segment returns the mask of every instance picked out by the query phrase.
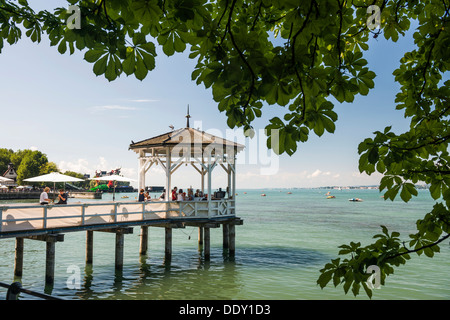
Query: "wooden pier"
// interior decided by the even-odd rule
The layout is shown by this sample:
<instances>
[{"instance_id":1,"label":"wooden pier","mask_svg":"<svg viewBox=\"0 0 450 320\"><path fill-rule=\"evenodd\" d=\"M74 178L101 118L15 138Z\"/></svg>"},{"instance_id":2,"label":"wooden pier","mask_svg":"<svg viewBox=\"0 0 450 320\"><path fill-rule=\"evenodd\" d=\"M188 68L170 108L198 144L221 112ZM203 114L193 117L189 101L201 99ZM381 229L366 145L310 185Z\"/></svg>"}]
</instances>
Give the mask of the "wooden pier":
<instances>
[{"instance_id":1,"label":"wooden pier","mask_svg":"<svg viewBox=\"0 0 450 320\"><path fill-rule=\"evenodd\" d=\"M115 270L122 270L123 266L124 247L125 235L133 233L133 227L141 227L141 235L139 253L146 256L148 249L148 227L165 227L165 245L164 249L166 261L170 261L172 254L172 228L199 227L199 245L203 250L205 260L210 260L210 229L222 227L223 231L223 247L231 256L235 254L235 225L243 225L243 220L235 216L235 199L221 199L223 200L194 201L109 202L69 204L65 205L25 205L11 204L0 206L0 239L11 238L16 238L14 277L22 277L23 269L24 239L29 239L46 242L45 281L46 285L53 285L54 279L56 248L56 243L64 241L64 233L86 231L86 264L92 264L94 259L94 231L115 233Z\"/></svg>"},{"instance_id":2,"label":"wooden pier","mask_svg":"<svg viewBox=\"0 0 450 320\"><path fill-rule=\"evenodd\" d=\"M14 191L10 192L0 192L0 200L16 200L25 199L23 200L30 199L39 199L40 197L41 191L19 191L15 192ZM102 199L102 194L98 192L69 191L68 193L70 198L96 199ZM51 199L58 197L58 192L49 192L48 194Z\"/></svg>"},{"instance_id":3,"label":"wooden pier","mask_svg":"<svg viewBox=\"0 0 450 320\"><path fill-rule=\"evenodd\" d=\"M55 243L64 241L64 233L80 231L86 232L86 263L91 265L94 258L93 241L94 231L115 233L115 268L120 271L123 267L124 243L125 235L133 232L133 227L141 227L140 255L146 255L148 248L148 227L165 227L165 258L170 261L172 254L172 229L188 226L199 227L199 245L203 250L205 260L210 260L210 230L222 226L223 248L231 255L235 255L235 226L244 222L235 215L236 177L236 154L244 149L244 145L190 127L189 122L190 117L188 108L186 127L130 144L129 149L138 154L138 188L144 190L146 174L152 167L160 166L166 174L164 201L136 202L105 202L58 205L0 205L0 238L16 238L15 276L22 276L24 239L32 239L46 242L46 284L52 284L54 280L55 252ZM183 165L193 167L199 174L200 195L192 201L170 201L174 173ZM222 168L227 175L226 191L212 192L212 180L214 168Z\"/></svg>"}]
</instances>

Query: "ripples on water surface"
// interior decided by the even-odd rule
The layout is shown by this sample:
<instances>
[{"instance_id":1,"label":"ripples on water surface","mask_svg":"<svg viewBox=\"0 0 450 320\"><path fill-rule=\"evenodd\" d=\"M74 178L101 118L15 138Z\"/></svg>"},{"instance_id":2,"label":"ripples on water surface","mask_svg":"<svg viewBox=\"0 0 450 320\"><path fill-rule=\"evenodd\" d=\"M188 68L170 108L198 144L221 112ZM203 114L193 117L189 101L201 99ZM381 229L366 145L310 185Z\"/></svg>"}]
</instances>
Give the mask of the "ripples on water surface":
<instances>
[{"instance_id":1,"label":"ripples on water surface","mask_svg":"<svg viewBox=\"0 0 450 320\"><path fill-rule=\"evenodd\" d=\"M355 299L351 294L345 295L341 286L335 289L332 285L321 290L316 284L320 269L332 259L336 258L339 245L353 241L368 244L373 235L380 232L380 225L385 225L391 230L401 231L401 238L408 240L408 233L415 231L415 221L431 210L433 203L426 191L421 191L418 197L406 204L400 201L384 201L376 190L353 190L331 191L337 199L327 199L324 195L327 190L291 190L292 194L287 194L287 190L265 190L266 197L260 197L261 191L254 190L240 191L238 197L237 213L244 221L244 225L236 227L236 254L234 259L224 255L221 247L222 229L211 229L211 260L206 263L197 248L197 228L173 229L173 255L170 264L164 260L164 228L150 228L149 256L139 257L139 228L134 228L134 233L125 237L124 270L120 273L114 272L114 234L94 233L94 260L92 268L85 266L85 232L65 233L65 241L56 245L56 265L55 284L53 288L44 288L45 258L45 243L25 239L24 267L22 281L24 287L69 299L341 299ZM441 252L432 259L414 256L406 265L396 269L394 275L388 277L385 286L374 292L374 299L450 299L450 292L448 266L450 255L450 244L446 242L441 245ZM1 240L0 255L0 282L13 282L14 248L16 242L12 239ZM68 277L67 268L73 264L81 268L81 289L68 289L66 283ZM360 197L365 202L351 203L347 198ZM357 299L367 299L363 291ZM0 292L0 298L4 298L3 288Z\"/></svg>"}]
</instances>

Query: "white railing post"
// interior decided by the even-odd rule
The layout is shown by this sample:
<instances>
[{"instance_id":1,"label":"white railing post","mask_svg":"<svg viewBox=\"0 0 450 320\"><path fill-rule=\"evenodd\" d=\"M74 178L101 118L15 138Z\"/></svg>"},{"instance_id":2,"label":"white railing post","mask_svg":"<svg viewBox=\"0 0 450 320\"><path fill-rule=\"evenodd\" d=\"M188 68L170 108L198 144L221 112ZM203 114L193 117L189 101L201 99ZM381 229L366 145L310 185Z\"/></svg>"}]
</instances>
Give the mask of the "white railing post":
<instances>
[{"instance_id":1,"label":"white railing post","mask_svg":"<svg viewBox=\"0 0 450 320\"><path fill-rule=\"evenodd\" d=\"M195 201L194 206L194 217L198 216L198 203L199 202Z\"/></svg>"},{"instance_id":2,"label":"white railing post","mask_svg":"<svg viewBox=\"0 0 450 320\"><path fill-rule=\"evenodd\" d=\"M81 209L81 225L84 225L85 223L85 209L86 205L84 204L82 204Z\"/></svg>"},{"instance_id":3,"label":"white railing post","mask_svg":"<svg viewBox=\"0 0 450 320\"><path fill-rule=\"evenodd\" d=\"M170 201L167 201L166 206L166 212L164 212L164 218L167 218L165 219L169 218L170 206Z\"/></svg>"},{"instance_id":4,"label":"white railing post","mask_svg":"<svg viewBox=\"0 0 450 320\"><path fill-rule=\"evenodd\" d=\"M47 205L44 205L43 212L43 229L46 229L47 225Z\"/></svg>"}]
</instances>

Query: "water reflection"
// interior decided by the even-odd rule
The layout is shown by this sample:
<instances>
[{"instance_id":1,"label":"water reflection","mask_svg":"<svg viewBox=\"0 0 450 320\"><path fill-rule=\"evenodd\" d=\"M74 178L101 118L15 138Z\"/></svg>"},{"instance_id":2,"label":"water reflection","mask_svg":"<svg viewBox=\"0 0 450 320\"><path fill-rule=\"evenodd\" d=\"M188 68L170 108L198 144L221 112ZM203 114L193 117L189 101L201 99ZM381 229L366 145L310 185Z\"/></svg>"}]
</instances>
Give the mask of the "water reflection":
<instances>
[{"instance_id":1,"label":"water reflection","mask_svg":"<svg viewBox=\"0 0 450 320\"><path fill-rule=\"evenodd\" d=\"M123 271L111 272L111 266L98 266L86 265L80 290L63 290L56 288L52 294L70 296L76 299L134 299L138 300L147 299L235 299L245 285L247 270L286 268L298 271L300 267L320 265L329 260L328 256L314 250L294 248L273 247L249 248L240 248L236 254L231 256L225 251L218 248L211 250L211 260L205 260L201 252L195 249L185 250L175 253L169 261L162 254L158 256L140 256L136 264L125 264Z\"/></svg>"},{"instance_id":2,"label":"water reflection","mask_svg":"<svg viewBox=\"0 0 450 320\"><path fill-rule=\"evenodd\" d=\"M239 253L232 261L240 265L256 267L299 267L319 265L329 260L329 256L316 250L292 247L293 248L283 247L265 247L259 248L240 248Z\"/></svg>"}]
</instances>

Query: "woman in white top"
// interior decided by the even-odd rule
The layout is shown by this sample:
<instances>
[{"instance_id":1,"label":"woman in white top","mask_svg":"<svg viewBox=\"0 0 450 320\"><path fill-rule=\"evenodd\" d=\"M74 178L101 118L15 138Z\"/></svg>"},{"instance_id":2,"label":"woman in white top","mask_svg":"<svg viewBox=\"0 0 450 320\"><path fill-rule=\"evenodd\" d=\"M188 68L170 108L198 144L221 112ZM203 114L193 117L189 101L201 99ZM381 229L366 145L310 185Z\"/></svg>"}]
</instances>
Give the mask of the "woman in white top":
<instances>
[{"instance_id":1,"label":"woman in white top","mask_svg":"<svg viewBox=\"0 0 450 320\"><path fill-rule=\"evenodd\" d=\"M48 191L49 193L50 189L49 187L46 187L42 193L40 195L40 203L41 205L45 205L49 203L51 201L48 196Z\"/></svg>"},{"instance_id":2,"label":"woman in white top","mask_svg":"<svg viewBox=\"0 0 450 320\"><path fill-rule=\"evenodd\" d=\"M183 201L185 200L183 194L183 190L181 189L179 189L179 192L177 196L177 201Z\"/></svg>"}]
</instances>

